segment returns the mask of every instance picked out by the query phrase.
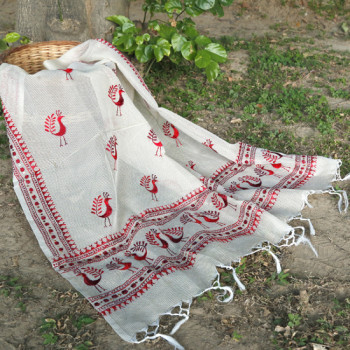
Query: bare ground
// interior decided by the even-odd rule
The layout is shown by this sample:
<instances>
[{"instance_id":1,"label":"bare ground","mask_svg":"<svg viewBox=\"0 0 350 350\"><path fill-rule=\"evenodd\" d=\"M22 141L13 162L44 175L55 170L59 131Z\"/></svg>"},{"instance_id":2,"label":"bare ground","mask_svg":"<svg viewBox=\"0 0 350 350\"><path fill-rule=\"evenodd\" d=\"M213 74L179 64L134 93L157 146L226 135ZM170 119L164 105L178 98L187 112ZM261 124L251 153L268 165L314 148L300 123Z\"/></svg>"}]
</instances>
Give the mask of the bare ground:
<instances>
[{"instance_id":1,"label":"bare ground","mask_svg":"<svg viewBox=\"0 0 350 350\"><path fill-rule=\"evenodd\" d=\"M284 270L293 276L286 285L266 282L275 270L271 257L250 257L246 263L257 268L251 270L250 277L243 276L248 291L237 295L232 303L223 306L210 296L205 300L196 300L192 306L190 320L176 332L176 338L187 350L196 349L248 350L277 348L273 340L283 336L289 341L281 348L308 349L295 340L300 334L291 336L285 324L276 336L277 320L286 318L289 313L299 313L311 324L321 318L327 318L334 299L345 303L350 297L350 242L349 238L350 214L340 214L337 209L337 197L326 194L310 196L310 202L314 208L304 208L303 216L311 219L317 234L310 239L320 255L317 259L306 245L283 250L280 254ZM54 271L39 247L12 189L11 163L9 159L0 159L0 216L1 220L0 275L18 278L11 283L0 281L0 291L8 291L0 294L0 350L25 349L71 349L87 340L86 349L173 349L164 340L159 340L139 345L128 344L122 341L82 297L71 288L70 284ZM220 20L209 15L198 19L199 30L211 36L232 35L244 38L282 31L287 28L300 36L314 37L318 46L341 51L349 50L349 41L344 40L339 29L341 19L336 17L332 20L327 20L309 10L302 1L295 1L300 7L282 6L278 0L235 1ZM14 28L15 1L1 1L0 33ZM55 345L43 345L43 337L40 328L44 320L53 319L59 337ZM245 52L234 52L230 62L235 71L244 73ZM88 315L97 321L79 330L74 322L76 315ZM139 0L131 3L131 19L142 18ZM199 123L204 126L211 127L211 116L208 112ZM164 323L165 333L173 322L166 319ZM349 349L348 343L332 349ZM344 327L350 328L349 319L344 319ZM305 136L311 130L299 130ZM343 186L350 192L350 182ZM312 349L328 349L318 346L314 345ZM239 74L235 73L233 79L239 79ZM334 104L346 102L334 100ZM219 134L221 130L211 130ZM214 128L220 128L217 123Z\"/></svg>"}]
</instances>

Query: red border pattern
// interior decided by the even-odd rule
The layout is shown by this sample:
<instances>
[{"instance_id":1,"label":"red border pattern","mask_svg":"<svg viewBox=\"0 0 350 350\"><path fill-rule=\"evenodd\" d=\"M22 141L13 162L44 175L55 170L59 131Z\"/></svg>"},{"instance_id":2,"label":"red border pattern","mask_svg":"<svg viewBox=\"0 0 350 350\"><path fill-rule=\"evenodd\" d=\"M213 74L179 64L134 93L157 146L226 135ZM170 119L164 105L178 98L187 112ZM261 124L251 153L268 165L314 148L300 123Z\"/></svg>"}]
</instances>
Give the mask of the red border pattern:
<instances>
[{"instance_id":1,"label":"red border pattern","mask_svg":"<svg viewBox=\"0 0 350 350\"><path fill-rule=\"evenodd\" d=\"M113 45L107 41L103 39L94 39L97 41L107 46L117 53L129 66L140 81L141 83L147 91L151 94L151 93L141 76L137 70L134 66L128 59L125 55L124 55Z\"/></svg>"}]
</instances>

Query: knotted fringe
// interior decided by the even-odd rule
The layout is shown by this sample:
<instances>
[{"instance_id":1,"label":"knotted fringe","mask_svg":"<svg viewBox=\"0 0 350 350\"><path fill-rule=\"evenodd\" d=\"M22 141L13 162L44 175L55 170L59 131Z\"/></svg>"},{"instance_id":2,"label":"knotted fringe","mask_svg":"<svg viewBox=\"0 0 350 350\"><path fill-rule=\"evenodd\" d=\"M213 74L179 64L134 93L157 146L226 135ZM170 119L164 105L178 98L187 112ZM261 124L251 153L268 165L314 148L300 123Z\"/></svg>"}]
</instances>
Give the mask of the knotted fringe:
<instances>
[{"instance_id":1,"label":"knotted fringe","mask_svg":"<svg viewBox=\"0 0 350 350\"><path fill-rule=\"evenodd\" d=\"M189 319L191 301L185 302L189 306L176 305L173 309L180 308L179 312L167 312L162 315L180 316L184 318L177 322L171 331L169 336L158 332L159 326L159 320L154 324L155 328L153 331L142 330L147 334L142 340L138 341L136 339L132 342L139 344L147 340L153 340L159 338L165 339L170 345L174 346L174 350L186 350L176 339L172 337L181 326ZM317 258L318 254L311 242L305 235L305 228L302 226L296 226L284 237L281 240L278 244L274 245L278 248L296 246L303 244L308 245ZM306 206L313 208L308 201L308 195L316 193L325 193L334 194L339 196L338 206L339 212L347 212L349 205L349 201L346 191L342 190L335 190L332 186L329 190L323 191L309 191L305 197L302 209ZM217 300L222 303L227 303L232 301L234 296L234 290L228 286L222 286L220 283L220 275L218 272L216 278L211 287L207 288L195 297L197 297L211 290L222 290L225 292L218 295ZM276 271L279 275L282 271L280 260L272 250L270 242L265 242L252 249L250 253L243 256L236 262L240 262L243 257L251 255L261 251L266 251L271 255L276 265ZM239 289L243 292L246 288L239 278L234 267L220 264L217 267L232 271L232 275ZM316 232L310 219L302 217L301 213L286 221L295 219L307 221L309 225L310 235L314 236ZM334 181L343 181L350 180L350 174L341 179L338 172Z\"/></svg>"}]
</instances>

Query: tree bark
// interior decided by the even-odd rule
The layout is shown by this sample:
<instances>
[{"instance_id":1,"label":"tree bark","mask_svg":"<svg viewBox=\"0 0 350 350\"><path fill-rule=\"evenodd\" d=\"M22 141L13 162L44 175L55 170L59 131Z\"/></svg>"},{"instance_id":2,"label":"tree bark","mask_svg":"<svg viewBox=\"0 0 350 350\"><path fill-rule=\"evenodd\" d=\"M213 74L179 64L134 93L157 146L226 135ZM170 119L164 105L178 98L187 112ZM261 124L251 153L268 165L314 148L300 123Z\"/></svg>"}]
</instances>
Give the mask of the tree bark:
<instances>
[{"instance_id":1,"label":"tree bark","mask_svg":"<svg viewBox=\"0 0 350 350\"><path fill-rule=\"evenodd\" d=\"M129 0L21 0L17 0L17 12L16 31L21 34L36 42L52 40L63 40L84 41L88 39L100 38L111 40L114 28L114 24L104 19L109 16L118 14L128 16L129 10Z\"/></svg>"}]
</instances>

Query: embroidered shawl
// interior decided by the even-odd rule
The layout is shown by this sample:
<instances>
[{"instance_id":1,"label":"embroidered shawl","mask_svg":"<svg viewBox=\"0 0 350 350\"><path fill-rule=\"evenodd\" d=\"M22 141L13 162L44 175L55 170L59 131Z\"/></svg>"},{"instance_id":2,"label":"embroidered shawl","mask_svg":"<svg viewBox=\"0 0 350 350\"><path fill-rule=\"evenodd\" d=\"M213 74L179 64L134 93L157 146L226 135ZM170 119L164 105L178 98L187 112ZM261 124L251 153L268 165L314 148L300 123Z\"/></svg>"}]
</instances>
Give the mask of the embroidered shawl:
<instances>
[{"instance_id":1,"label":"embroidered shawl","mask_svg":"<svg viewBox=\"0 0 350 350\"><path fill-rule=\"evenodd\" d=\"M139 74L126 57L104 40L90 40L74 48L55 61L46 61L47 69L31 76L16 66L3 64L0 69L0 93L3 103L13 164L13 180L16 193L42 249L56 270L81 292L124 340L136 342L136 334L157 323L160 315L171 311L174 306L187 302L210 286L217 275L216 266L227 266L266 242L276 244L289 237L294 245L306 240L302 234L296 235L294 229L287 224L288 220L299 215L309 194L331 189L331 181L337 179L340 161L316 156L287 155L274 150L261 149L241 142L230 144L211 133L164 108L159 107ZM183 308L182 316L186 317L188 311Z\"/></svg>"}]
</instances>

